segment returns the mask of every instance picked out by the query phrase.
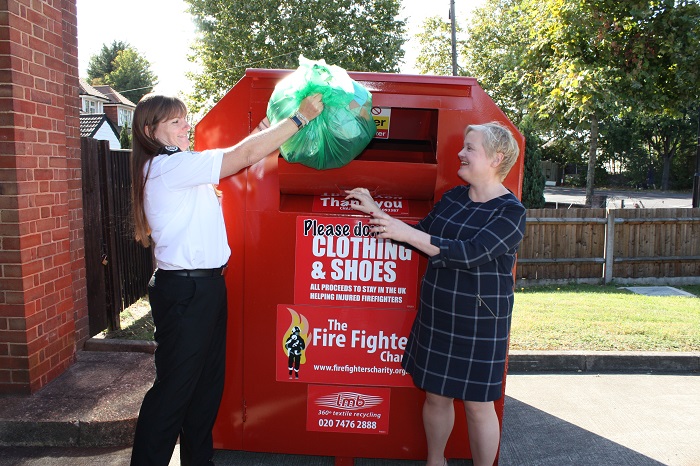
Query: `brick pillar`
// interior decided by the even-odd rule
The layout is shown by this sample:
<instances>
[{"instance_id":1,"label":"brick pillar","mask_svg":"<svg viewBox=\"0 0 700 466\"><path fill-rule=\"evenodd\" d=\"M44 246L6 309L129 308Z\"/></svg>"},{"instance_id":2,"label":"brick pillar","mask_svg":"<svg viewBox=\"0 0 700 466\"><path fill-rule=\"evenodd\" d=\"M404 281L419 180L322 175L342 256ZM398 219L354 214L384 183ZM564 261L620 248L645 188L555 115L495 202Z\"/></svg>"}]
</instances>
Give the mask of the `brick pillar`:
<instances>
[{"instance_id":1,"label":"brick pillar","mask_svg":"<svg viewBox=\"0 0 700 466\"><path fill-rule=\"evenodd\" d=\"M87 311L82 233L82 209L80 169L77 25L75 0L5 0L0 5L0 200L0 393L31 394L60 374L75 361L76 348L86 332Z\"/></svg>"},{"instance_id":2,"label":"brick pillar","mask_svg":"<svg viewBox=\"0 0 700 466\"><path fill-rule=\"evenodd\" d=\"M120 129L118 125L118 110L116 106L104 106L104 112L108 119L110 119L114 125Z\"/></svg>"},{"instance_id":3,"label":"brick pillar","mask_svg":"<svg viewBox=\"0 0 700 466\"><path fill-rule=\"evenodd\" d=\"M68 174L67 178L68 188L69 225L74 307L74 316L77 348L81 349L85 341L91 337L89 330L85 262L84 261L82 183L81 161L80 126L79 116L81 104L79 94L79 84L78 79L79 73L76 0L62 0L63 10L63 44L64 62L66 66L66 79L64 85L66 112L65 120L66 124L67 162Z\"/></svg>"}]
</instances>

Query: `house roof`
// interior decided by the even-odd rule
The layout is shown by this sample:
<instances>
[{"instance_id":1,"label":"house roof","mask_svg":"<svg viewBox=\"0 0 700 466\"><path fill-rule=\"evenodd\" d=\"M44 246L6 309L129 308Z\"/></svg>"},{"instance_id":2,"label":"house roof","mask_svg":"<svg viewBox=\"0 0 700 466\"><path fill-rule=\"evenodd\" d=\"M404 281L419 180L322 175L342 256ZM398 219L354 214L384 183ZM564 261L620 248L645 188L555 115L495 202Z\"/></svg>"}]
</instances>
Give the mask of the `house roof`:
<instances>
[{"instance_id":1,"label":"house roof","mask_svg":"<svg viewBox=\"0 0 700 466\"><path fill-rule=\"evenodd\" d=\"M99 85L93 87L107 97L112 104L119 104L134 108L136 105L131 101L118 92L107 85Z\"/></svg>"},{"instance_id":2,"label":"house roof","mask_svg":"<svg viewBox=\"0 0 700 466\"><path fill-rule=\"evenodd\" d=\"M111 101L107 96L92 86L83 78L79 78L79 85L80 89L79 91L79 95L86 95L109 102Z\"/></svg>"},{"instance_id":3,"label":"house roof","mask_svg":"<svg viewBox=\"0 0 700 466\"><path fill-rule=\"evenodd\" d=\"M119 133L113 123L108 119L104 113L97 114L95 113L80 113L80 133L81 137L93 137L104 123L108 124L116 135L118 138Z\"/></svg>"}]
</instances>

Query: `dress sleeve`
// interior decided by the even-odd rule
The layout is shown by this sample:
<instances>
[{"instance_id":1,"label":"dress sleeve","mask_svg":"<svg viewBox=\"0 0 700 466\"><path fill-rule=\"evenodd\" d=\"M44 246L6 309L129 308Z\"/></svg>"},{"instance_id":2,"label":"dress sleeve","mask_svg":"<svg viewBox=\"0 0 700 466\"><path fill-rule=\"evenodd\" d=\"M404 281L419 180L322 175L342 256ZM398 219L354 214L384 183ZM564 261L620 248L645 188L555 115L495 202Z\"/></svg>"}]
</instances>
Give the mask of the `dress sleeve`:
<instances>
[{"instance_id":1,"label":"dress sleeve","mask_svg":"<svg viewBox=\"0 0 700 466\"><path fill-rule=\"evenodd\" d=\"M431 244L439 248L440 252L436 255L429 258L432 265L437 268L468 269L482 265L491 261L498 257L516 249L524 236L525 226L525 209L520 203L509 202L498 208L487 222L475 235L468 239L446 239L431 235Z\"/></svg>"}]
</instances>

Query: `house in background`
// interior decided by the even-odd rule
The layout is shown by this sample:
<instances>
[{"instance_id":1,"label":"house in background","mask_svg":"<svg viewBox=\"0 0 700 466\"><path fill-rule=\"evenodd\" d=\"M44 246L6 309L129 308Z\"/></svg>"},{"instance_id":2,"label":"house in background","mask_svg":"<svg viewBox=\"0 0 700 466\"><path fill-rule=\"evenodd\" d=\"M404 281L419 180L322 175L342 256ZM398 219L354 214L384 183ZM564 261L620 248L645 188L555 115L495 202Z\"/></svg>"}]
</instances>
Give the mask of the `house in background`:
<instances>
[{"instance_id":1,"label":"house in background","mask_svg":"<svg viewBox=\"0 0 700 466\"><path fill-rule=\"evenodd\" d=\"M110 141L110 149L120 149L119 136L123 125L130 129L135 107L134 103L107 85L92 86L84 79L80 77L79 81L81 105L80 121L81 125L81 137L91 137ZM116 138L112 138L112 132L116 132Z\"/></svg>"},{"instance_id":2,"label":"house in background","mask_svg":"<svg viewBox=\"0 0 700 466\"><path fill-rule=\"evenodd\" d=\"M127 128L131 128L134 110L136 105L124 96L107 85L92 86L97 91L104 95L109 99L109 103L104 104L104 112L111 121L116 125L120 132L123 126L127 126Z\"/></svg>"},{"instance_id":3,"label":"house in background","mask_svg":"<svg viewBox=\"0 0 700 466\"><path fill-rule=\"evenodd\" d=\"M104 103L110 103L110 99L105 95L87 83L85 79L79 77L79 93L81 101L81 114L85 113L90 114L97 114L104 113Z\"/></svg>"},{"instance_id":4,"label":"house in background","mask_svg":"<svg viewBox=\"0 0 700 466\"><path fill-rule=\"evenodd\" d=\"M107 117L105 113L80 113L80 131L81 137L88 137L100 140L104 140L108 141L111 150L117 149L121 149L119 134L116 127Z\"/></svg>"}]
</instances>

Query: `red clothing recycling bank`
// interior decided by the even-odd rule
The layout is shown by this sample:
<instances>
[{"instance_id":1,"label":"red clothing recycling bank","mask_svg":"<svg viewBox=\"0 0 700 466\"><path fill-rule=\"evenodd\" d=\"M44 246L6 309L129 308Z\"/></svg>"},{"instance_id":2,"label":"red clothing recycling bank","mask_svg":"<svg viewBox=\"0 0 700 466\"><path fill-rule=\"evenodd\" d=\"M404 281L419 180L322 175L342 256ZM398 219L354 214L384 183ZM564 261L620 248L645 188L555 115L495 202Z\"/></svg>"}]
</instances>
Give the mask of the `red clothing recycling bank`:
<instances>
[{"instance_id":1,"label":"red clothing recycling bank","mask_svg":"<svg viewBox=\"0 0 700 466\"><path fill-rule=\"evenodd\" d=\"M229 313L225 391L214 431L215 448L276 453L334 456L337 464L352 464L354 457L408 459L424 459L427 451L421 416L424 395L399 365L416 310L419 284L426 262L416 251L388 241L377 240L368 234L367 218L348 208L342 190L360 186L369 188L384 210L409 222L421 219L445 191L463 182L456 176L465 126L497 120L509 126L521 145L521 156L504 183L518 198L522 191L524 138L473 78L350 72L349 76L372 92L376 136L355 160L338 169L320 170L286 162L281 156L273 156L221 182L223 210L232 252L227 275ZM274 87L290 70L251 69L203 118L195 130L195 150L232 146L250 133L265 116L267 104ZM446 455L452 458L471 458L464 415L460 403ZM298 361L298 376L289 374L290 350ZM502 424L503 397L495 405ZM292 334L296 335L294 351L287 343Z\"/></svg>"}]
</instances>

